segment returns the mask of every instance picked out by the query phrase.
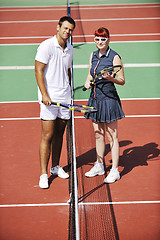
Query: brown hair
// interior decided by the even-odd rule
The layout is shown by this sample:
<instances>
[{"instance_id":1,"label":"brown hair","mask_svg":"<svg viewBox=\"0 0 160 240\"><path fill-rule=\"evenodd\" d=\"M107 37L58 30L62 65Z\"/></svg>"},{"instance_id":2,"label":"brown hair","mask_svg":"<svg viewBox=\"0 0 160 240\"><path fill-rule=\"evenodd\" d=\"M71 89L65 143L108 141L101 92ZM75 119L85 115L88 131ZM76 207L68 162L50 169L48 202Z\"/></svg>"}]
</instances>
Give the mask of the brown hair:
<instances>
[{"instance_id":1,"label":"brown hair","mask_svg":"<svg viewBox=\"0 0 160 240\"><path fill-rule=\"evenodd\" d=\"M110 37L109 30L106 28L102 27L98 29L95 31L95 36L102 37L110 38L108 37Z\"/></svg>"},{"instance_id":2,"label":"brown hair","mask_svg":"<svg viewBox=\"0 0 160 240\"><path fill-rule=\"evenodd\" d=\"M75 29L75 25L76 26L75 22L71 17L67 16L62 16L64 17L61 17L58 23L61 28L63 22L66 21L67 21L73 25Z\"/></svg>"}]
</instances>

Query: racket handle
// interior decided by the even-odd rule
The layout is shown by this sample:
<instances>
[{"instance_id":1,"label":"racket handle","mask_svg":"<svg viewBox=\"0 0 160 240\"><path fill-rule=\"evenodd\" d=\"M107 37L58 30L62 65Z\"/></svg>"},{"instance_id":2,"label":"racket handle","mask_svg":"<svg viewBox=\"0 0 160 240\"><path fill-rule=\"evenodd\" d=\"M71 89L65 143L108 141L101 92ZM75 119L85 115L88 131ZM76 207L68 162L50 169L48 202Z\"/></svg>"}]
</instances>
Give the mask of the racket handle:
<instances>
[{"instance_id":1,"label":"racket handle","mask_svg":"<svg viewBox=\"0 0 160 240\"><path fill-rule=\"evenodd\" d=\"M88 89L85 87L84 86L82 90L85 91Z\"/></svg>"}]
</instances>

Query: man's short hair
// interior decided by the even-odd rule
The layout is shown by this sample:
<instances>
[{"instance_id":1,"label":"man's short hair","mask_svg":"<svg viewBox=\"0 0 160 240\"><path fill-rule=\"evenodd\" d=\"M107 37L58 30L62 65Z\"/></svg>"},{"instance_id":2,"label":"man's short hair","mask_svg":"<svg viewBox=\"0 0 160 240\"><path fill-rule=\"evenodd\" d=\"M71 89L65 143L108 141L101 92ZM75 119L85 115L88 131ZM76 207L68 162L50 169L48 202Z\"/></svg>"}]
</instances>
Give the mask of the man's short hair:
<instances>
[{"instance_id":1,"label":"man's short hair","mask_svg":"<svg viewBox=\"0 0 160 240\"><path fill-rule=\"evenodd\" d=\"M64 17L61 17L58 23L61 28L63 22L66 21L67 21L73 25L75 29L75 25L76 26L75 22L71 17L67 16L62 16Z\"/></svg>"}]
</instances>

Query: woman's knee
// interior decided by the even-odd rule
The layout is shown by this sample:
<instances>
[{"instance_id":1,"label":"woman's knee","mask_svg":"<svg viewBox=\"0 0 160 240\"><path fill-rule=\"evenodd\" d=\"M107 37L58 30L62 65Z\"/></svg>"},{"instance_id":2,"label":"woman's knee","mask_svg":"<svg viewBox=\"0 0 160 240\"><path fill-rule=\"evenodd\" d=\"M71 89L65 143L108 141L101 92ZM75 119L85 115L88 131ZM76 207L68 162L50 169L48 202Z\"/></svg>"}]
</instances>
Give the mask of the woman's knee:
<instances>
[{"instance_id":1,"label":"woman's knee","mask_svg":"<svg viewBox=\"0 0 160 240\"><path fill-rule=\"evenodd\" d=\"M105 128L104 124L100 123L93 123L94 131L96 140L97 139L104 139L105 137Z\"/></svg>"},{"instance_id":2,"label":"woman's knee","mask_svg":"<svg viewBox=\"0 0 160 240\"><path fill-rule=\"evenodd\" d=\"M99 131L95 131L95 139L99 141L104 141L105 139L105 134Z\"/></svg>"}]
</instances>

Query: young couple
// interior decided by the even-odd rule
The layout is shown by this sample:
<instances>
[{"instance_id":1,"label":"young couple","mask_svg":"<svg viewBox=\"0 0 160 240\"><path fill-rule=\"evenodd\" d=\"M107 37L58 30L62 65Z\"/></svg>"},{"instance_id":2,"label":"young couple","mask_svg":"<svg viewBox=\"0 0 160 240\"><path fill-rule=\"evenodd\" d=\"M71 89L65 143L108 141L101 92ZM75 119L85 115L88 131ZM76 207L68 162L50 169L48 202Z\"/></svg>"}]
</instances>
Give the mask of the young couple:
<instances>
[{"instance_id":1,"label":"young couple","mask_svg":"<svg viewBox=\"0 0 160 240\"><path fill-rule=\"evenodd\" d=\"M35 62L35 73L38 86L38 94L40 105L41 131L42 130L40 146L40 154L41 174L39 182L39 188L49 188L48 177L48 164L51 152L52 152L52 166L50 170L51 174L56 175L62 178L68 178L69 176L59 164L64 132L67 122L70 118L70 110L60 107L51 105L51 101L66 103L71 103L71 91L70 87L71 77L71 71L73 56L73 48L68 41L75 27L75 21L70 17L64 16L59 21L57 27L57 34L41 43L37 51ZM87 177L93 177L97 175L102 175L105 173L103 164L105 147L105 136L106 132L110 145L112 157L112 167L109 174L104 180L105 183L112 183L121 178L118 170L119 152L119 148L117 128L117 120L123 118L124 114L121 107L121 103L114 84L124 85L125 81L122 62L119 54L112 50L109 46L110 38L108 29L102 27L96 30L94 40L98 50L92 53L90 57L89 68L89 72L84 86L88 89L92 88L88 104L97 108L99 112L95 113L85 114L85 119L92 119L96 141L96 148L97 158L95 164L91 170L84 175ZM101 80L96 84L91 87L90 83L95 79L96 75L108 66L114 66L117 65L122 65L122 69L115 74L111 73L106 73L102 74Z\"/></svg>"}]
</instances>

